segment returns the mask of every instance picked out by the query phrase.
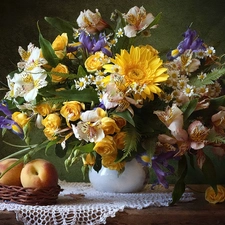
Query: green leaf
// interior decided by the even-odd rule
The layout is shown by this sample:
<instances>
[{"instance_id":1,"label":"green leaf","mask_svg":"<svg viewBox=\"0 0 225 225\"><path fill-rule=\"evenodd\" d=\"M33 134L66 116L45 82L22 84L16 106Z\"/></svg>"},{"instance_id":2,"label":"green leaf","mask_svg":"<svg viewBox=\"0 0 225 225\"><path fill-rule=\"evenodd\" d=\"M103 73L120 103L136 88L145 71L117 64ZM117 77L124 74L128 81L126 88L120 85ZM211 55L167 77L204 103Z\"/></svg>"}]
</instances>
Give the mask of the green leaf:
<instances>
[{"instance_id":1,"label":"green leaf","mask_svg":"<svg viewBox=\"0 0 225 225\"><path fill-rule=\"evenodd\" d=\"M85 102L89 103L93 101L95 103L99 103L98 95L97 95L96 91L90 88L91 89L86 88L88 89L81 90L81 91L73 89L74 90L68 90L56 91L50 90L49 93L53 95L58 96L57 98L58 98L58 101L62 101L62 102L67 101L74 101ZM57 102L57 99L54 100L56 100Z\"/></svg>"},{"instance_id":2,"label":"green leaf","mask_svg":"<svg viewBox=\"0 0 225 225\"><path fill-rule=\"evenodd\" d=\"M85 77L87 74L86 70L80 65L79 65L77 73L77 78Z\"/></svg>"},{"instance_id":3,"label":"green leaf","mask_svg":"<svg viewBox=\"0 0 225 225\"><path fill-rule=\"evenodd\" d=\"M220 134L222 133L217 133L215 130L211 129L207 137L207 140L212 143L220 144L221 143L225 144L225 137Z\"/></svg>"},{"instance_id":4,"label":"green leaf","mask_svg":"<svg viewBox=\"0 0 225 225\"><path fill-rule=\"evenodd\" d=\"M214 98L210 100L210 107L213 111L214 110L216 109L216 110L221 106L225 106L225 96L224 95L217 98Z\"/></svg>"},{"instance_id":5,"label":"green leaf","mask_svg":"<svg viewBox=\"0 0 225 225\"><path fill-rule=\"evenodd\" d=\"M205 162L204 162L202 167L202 171L207 181L213 188L215 191L217 188L217 179L216 170L214 165L211 159L205 154Z\"/></svg>"},{"instance_id":6,"label":"green leaf","mask_svg":"<svg viewBox=\"0 0 225 225\"><path fill-rule=\"evenodd\" d=\"M204 80L200 80L196 77L195 77L191 79L190 80L190 84L196 86L194 87L199 87L205 85L213 84L215 82L212 82L218 80L221 76L225 75L225 68L220 68L222 69L217 69L212 71L212 72L207 74L206 78Z\"/></svg>"},{"instance_id":7,"label":"green leaf","mask_svg":"<svg viewBox=\"0 0 225 225\"><path fill-rule=\"evenodd\" d=\"M125 158L130 157L133 151L137 151L137 147L140 140L140 135L135 128L135 127L129 124L127 124L126 129L123 130L126 132L125 143L125 148L123 150L124 153L120 159L116 160L116 162L120 162L124 160Z\"/></svg>"},{"instance_id":8,"label":"green leaf","mask_svg":"<svg viewBox=\"0 0 225 225\"><path fill-rule=\"evenodd\" d=\"M67 33L68 35L68 39L72 41L73 39L73 27L75 27L75 24L74 24L70 22L57 17L45 17L45 19L49 24L55 28L60 32L63 33Z\"/></svg>"},{"instance_id":9,"label":"green leaf","mask_svg":"<svg viewBox=\"0 0 225 225\"><path fill-rule=\"evenodd\" d=\"M117 112L116 110L111 113L114 114L118 116L123 118L124 119L133 126L135 127L135 124L130 112L127 110L126 110L122 112Z\"/></svg>"},{"instance_id":10,"label":"green leaf","mask_svg":"<svg viewBox=\"0 0 225 225\"><path fill-rule=\"evenodd\" d=\"M44 57L52 67L56 67L58 65L59 61L59 60L54 51L50 42L43 37L39 28L38 26L39 32L39 41L42 52L42 53Z\"/></svg>"},{"instance_id":11,"label":"green leaf","mask_svg":"<svg viewBox=\"0 0 225 225\"><path fill-rule=\"evenodd\" d=\"M76 77L76 74L63 73L59 72L48 72L49 76L50 75L54 74L55 76L59 76L64 78L73 79Z\"/></svg>"},{"instance_id":12,"label":"green leaf","mask_svg":"<svg viewBox=\"0 0 225 225\"><path fill-rule=\"evenodd\" d=\"M172 203L171 201L170 205L174 205L175 203L179 201L183 194L185 190L185 184L184 180L186 176L187 172L187 160L185 155L184 154L180 160L179 159L178 165L178 169L177 174L178 172L178 177L179 177L176 183L175 184L172 195Z\"/></svg>"},{"instance_id":13,"label":"green leaf","mask_svg":"<svg viewBox=\"0 0 225 225\"><path fill-rule=\"evenodd\" d=\"M147 28L144 29L148 29L158 24L161 18L162 12L158 13L157 15L154 19L149 25ZM142 32L142 31L141 30L141 32Z\"/></svg>"},{"instance_id":14,"label":"green leaf","mask_svg":"<svg viewBox=\"0 0 225 225\"><path fill-rule=\"evenodd\" d=\"M90 143L85 145L79 146L77 146L76 149L79 149L82 154L84 153L88 153L92 152L94 147L94 143Z\"/></svg>"},{"instance_id":15,"label":"green leaf","mask_svg":"<svg viewBox=\"0 0 225 225\"><path fill-rule=\"evenodd\" d=\"M189 116L195 111L198 101L197 99L195 99L191 100L192 101L186 103L181 109L183 112L184 121L186 121Z\"/></svg>"}]
</instances>

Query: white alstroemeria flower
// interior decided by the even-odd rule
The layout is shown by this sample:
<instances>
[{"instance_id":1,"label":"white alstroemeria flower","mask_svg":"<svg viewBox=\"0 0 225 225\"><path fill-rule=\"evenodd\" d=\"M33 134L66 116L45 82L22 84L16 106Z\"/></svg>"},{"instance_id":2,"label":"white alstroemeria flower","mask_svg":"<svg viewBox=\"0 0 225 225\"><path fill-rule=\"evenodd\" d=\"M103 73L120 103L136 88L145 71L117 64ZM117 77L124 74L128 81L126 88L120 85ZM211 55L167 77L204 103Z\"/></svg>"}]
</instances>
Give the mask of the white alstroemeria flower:
<instances>
[{"instance_id":1,"label":"white alstroemeria flower","mask_svg":"<svg viewBox=\"0 0 225 225\"><path fill-rule=\"evenodd\" d=\"M84 112L81 113L80 119L85 122L96 122L100 120L104 117L106 116L106 112L101 108L97 108L93 110L88 110Z\"/></svg>"},{"instance_id":2,"label":"white alstroemeria flower","mask_svg":"<svg viewBox=\"0 0 225 225\"><path fill-rule=\"evenodd\" d=\"M84 140L87 142L98 142L102 140L105 136L105 134L103 130L99 124L98 122L94 123L90 123L81 121L79 121L76 127L73 123L72 126L71 124L73 132L76 138L80 140Z\"/></svg>"},{"instance_id":3,"label":"white alstroemeria flower","mask_svg":"<svg viewBox=\"0 0 225 225\"><path fill-rule=\"evenodd\" d=\"M154 19L154 16L150 13L147 14L145 9L143 6L139 8L140 7L134 6L136 7L131 8L125 16L124 14L124 18L128 24L128 25L124 27L124 31L126 36L129 37L135 37L138 31L142 31L147 28ZM157 26L154 26L150 28L154 28Z\"/></svg>"},{"instance_id":4,"label":"white alstroemeria flower","mask_svg":"<svg viewBox=\"0 0 225 225\"><path fill-rule=\"evenodd\" d=\"M41 49L37 47L36 47L31 43L30 43L27 48L27 51L25 51L20 45L18 51L22 59L22 61L17 64L19 71L26 70L32 70L36 67L40 67L42 65L47 64L47 61L42 57L41 56Z\"/></svg>"},{"instance_id":5,"label":"white alstroemeria flower","mask_svg":"<svg viewBox=\"0 0 225 225\"><path fill-rule=\"evenodd\" d=\"M82 113L81 114L80 119L83 121L79 121L76 126L72 124L72 129L74 134L76 138L80 140L84 140L88 142L97 142L102 140L105 136L105 134L101 126L101 119L106 116L106 112L102 109L101 108L97 108L93 110L88 110Z\"/></svg>"},{"instance_id":6,"label":"white alstroemeria flower","mask_svg":"<svg viewBox=\"0 0 225 225\"><path fill-rule=\"evenodd\" d=\"M95 13L88 9L88 10L81 11L79 17L77 19L77 23L80 28L83 29L87 30L87 32L92 33L103 30L107 25L102 19L101 15L98 10L97 8L95 11Z\"/></svg>"},{"instance_id":7,"label":"white alstroemeria flower","mask_svg":"<svg viewBox=\"0 0 225 225\"><path fill-rule=\"evenodd\" d=\"M11 82L14 84L10 86L14 87L13 88L13 92L12 92L15 98L19 96L20 97L24 97L24 99L28 102L35 100L36 97L38 93L38 89L39 89L47 85L46 77L47 77L45 70L40 67L35 67L34 69L28 72L29 71L24 71L20 73L15 73L13 79L12 77Z\"/></svg>"}]
</instances>

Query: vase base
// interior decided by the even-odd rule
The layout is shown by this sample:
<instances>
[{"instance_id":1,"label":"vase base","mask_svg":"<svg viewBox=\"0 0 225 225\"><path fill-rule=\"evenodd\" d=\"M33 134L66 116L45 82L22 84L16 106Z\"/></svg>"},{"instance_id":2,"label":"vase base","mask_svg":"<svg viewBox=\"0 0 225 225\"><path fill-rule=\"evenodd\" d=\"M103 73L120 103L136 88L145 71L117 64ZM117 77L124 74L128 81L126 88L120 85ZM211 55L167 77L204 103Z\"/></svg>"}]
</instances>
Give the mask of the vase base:
<instances>
[{"instance_id":1,"label":"vase base","mask_svg":"<svg viewBox=\"0 0 225 225\"><path fill-rule=\"evenodd\" d=\"M140 164L134 159L133 161L127 162L125 166L125 170L120 174L115 170L111 170L107 168L103 167L101 169L98 173L92 168L89 172L89 179L93 187L97 190L102 192L119 193L130 193L139 192L144 189L146 178L146 173L143 168L141 164Z\"/></svg>"}]
</instances>

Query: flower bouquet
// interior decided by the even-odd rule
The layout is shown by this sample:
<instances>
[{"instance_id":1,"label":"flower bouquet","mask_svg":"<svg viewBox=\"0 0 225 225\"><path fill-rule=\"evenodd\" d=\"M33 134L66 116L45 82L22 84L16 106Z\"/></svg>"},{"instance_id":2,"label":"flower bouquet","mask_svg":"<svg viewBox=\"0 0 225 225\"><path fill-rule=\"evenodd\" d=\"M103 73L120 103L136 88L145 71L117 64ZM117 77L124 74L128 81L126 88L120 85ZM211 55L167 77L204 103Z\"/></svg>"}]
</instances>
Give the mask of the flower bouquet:
<instances>
[{"instance_id":1,"label":"flower bouquet","mask_svg":"<svg viewBox=\"0 0 225 225\"><path fill-rule=\"evenodd\" d=\"M223 76L225 72L223 57L215 56L215 49L211 46L207 46L190 26L184 33L182 42L167 54L167 60L163 61L158 51L151 45L142 45L140 40L148 37L151 44L151 30L157 28L162 13L154 17L151 13L147 13L144 7L135 6L126 13L122 13L116 10L112 13L110 21L103 20L98 9L94 12L87 10L81 11L76 23L72 23L59 18L45 17L47 22L61 32L52 42L44 38L39 27L39 47L29 44L26 50L19 46L18 51L22 59L17 65L17 69L7 76L8 85L2 88L6 94L0 105L1 112L0 123L3 136L9 129L25 142L26 146L11 155L6 158L23 154L19 161L28 162L37 151L50 151L55 150L56 155L65 157L65 167L67 168L78 161L83 161L82 171L84 176L90 167L98 172L102 166L123 173L125 163L134 159L155 172L157 180L153 185L160 184L168 188L167 176L173 174L178 177L174 187L172 205L179 200L185 189L185 178L188 171L188 160L193 167L195 162L202 171L215 191L217 189L215 169L207 152L213 153L220 156L224 156L225 140L224 130L225 126L225 99L223 93ZM32 138L32 134L39 134L42 140L36 143ZM170 164L171 160L177 162L177 168Z\"/></svg>"}]
</instances>

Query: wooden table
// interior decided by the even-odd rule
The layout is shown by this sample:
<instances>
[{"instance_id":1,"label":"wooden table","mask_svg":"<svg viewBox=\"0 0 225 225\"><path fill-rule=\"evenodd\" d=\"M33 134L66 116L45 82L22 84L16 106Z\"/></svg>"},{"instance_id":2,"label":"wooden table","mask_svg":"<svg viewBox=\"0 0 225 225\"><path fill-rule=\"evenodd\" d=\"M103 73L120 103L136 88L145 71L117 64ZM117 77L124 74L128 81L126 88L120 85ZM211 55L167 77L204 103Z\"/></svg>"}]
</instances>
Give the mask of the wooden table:
<instances>
[{"instance_id":1,"label":"wooden table","mask_svg":"<svg viewBox=\"0 0 225 225\"><path fill-rule=\"evenodd\" d=\"M117 213L115 218L107 218L107 225L225 225L225 202L216 205L208 203L204 198L204 193L195 192L196 200L189 202L181 202L173 206L169 207L151 207L144 209L140 210L132 209L126 209L122 212ZM0 225L23 225L23 223L16 221L14 212L0 211Z\"/></svg>"}]
</instances>

